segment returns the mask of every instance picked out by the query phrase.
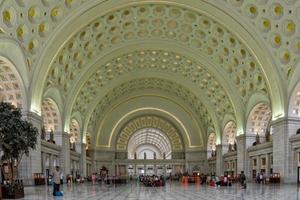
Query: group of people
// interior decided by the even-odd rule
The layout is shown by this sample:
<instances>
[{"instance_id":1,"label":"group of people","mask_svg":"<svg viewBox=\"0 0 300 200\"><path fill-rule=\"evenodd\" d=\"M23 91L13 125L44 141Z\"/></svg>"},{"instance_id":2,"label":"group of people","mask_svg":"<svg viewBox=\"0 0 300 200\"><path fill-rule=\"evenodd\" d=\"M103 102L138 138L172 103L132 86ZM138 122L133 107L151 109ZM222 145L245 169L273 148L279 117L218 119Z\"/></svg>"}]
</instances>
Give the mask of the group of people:
<instances>
[{"instance_id":1,"label":"group of people","mask_svg":"<svg viewBox=\"0 0 300 200\"><path fill-rule=\"evenodd\" d=\"M220 176L222 177L216 176L206 176L206 178L205 182L211 186L219 187L222 186L232 186L233 182L235 182L236 179L229 175L227 176ZM246 188L246 177L243 170L237 179L240 183L242 188ZM201 183L204 183L204 180L202 180Z\"/></svg>"},{"instance_id":2,"label":"group of people","mask_svg":"<svg viewBox=\"0 0 300 200\"><path fill-rule=\"evenodd\" d=\"M145 186L149 186L156 187L163 186L165 185L165 181L163 176L158 176L154 175L150 176L149 175L145 176L144 175L140 175L139 178L140 182L142 182Z\"/></svg>"},{"instance_id":3,"label":"group of people","mask_svg":"<svg viewBox=\"0 0 300 200\"><path fill-rule=\"evenodd\" d=\"M256 177L256 182L260 184L261 183L266 183L266 174L262 172L263 173L258 173Z\"/></svg>"}]
</instances>

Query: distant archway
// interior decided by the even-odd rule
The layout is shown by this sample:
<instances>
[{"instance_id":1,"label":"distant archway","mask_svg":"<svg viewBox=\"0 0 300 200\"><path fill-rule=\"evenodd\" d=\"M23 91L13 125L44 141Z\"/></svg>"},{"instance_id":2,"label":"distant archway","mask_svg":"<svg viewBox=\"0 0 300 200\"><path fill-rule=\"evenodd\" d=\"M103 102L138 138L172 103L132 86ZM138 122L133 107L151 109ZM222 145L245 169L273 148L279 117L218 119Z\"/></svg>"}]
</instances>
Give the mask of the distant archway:
<instances>
[{"instance_id":1,"label":"distant archway","mask_svg":"<svg viewBox=\"0 0 300 200\"><path fill-rule=\"evenodd\" d=\"M145 128L137 131L132 135L128 143L128 158L130 159L163 159L167 159L171 158L172 147L169 139L161 130L154 128ZM147 156L144 158L144 154Z\"/></svg>"}]
</instances>

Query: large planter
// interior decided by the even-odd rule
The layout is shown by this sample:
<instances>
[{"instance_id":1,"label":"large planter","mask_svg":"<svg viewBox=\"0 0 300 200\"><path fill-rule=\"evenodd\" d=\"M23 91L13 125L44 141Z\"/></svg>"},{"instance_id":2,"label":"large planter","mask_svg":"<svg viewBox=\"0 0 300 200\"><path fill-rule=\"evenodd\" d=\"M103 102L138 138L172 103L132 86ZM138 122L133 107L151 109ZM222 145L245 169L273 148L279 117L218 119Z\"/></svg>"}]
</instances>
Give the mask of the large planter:
<instances>
[{"instance_id":1,"label":"large planter","mask_svg":"<svg viewBox=\"0 0 300 200\"><path fill-rule=\"evenodd\" d=\"M16 199L23 198L24 196L24 188L22 184L16 184L14 185L5 185L1 187L2 193L2 198L7 199Z\"/></svg>"}]
</instances>

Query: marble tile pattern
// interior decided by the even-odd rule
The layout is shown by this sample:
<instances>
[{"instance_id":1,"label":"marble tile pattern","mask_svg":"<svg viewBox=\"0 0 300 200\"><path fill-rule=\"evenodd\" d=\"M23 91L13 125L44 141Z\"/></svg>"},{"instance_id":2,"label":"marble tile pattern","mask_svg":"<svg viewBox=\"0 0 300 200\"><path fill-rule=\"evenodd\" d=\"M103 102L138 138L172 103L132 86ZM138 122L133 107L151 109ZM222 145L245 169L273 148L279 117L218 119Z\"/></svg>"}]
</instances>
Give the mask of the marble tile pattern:
<instances>
[{"instance_id":1,"label":"marble tile pattern","mask_svg":"<svg viewBox=\"0 0 300 200\"><path fill-rule=\"evenodd\" d=\"M102 200L177 200L193 200L197 199L206 200L219 200L223 199L230 200L236 200L240 199L245 200L269 200L273 199L280 200L289 200L300 199L300 191L296 184L286 185L261 185L253 183L249 183L247 189L241 189L238 184L234 185L231 187L222 187L218 188L207 186L191 184L189 185L183 185L177 182L167 183L165 187L146 187L135 182L124 185L107 185L99 183L94 185L90 183L80 184L73 184L72 186L64 185L62 189L64 193L64 197L52 197L52 186L39 186L25 187L25 200Z\"/></svg>"}]
</instances>

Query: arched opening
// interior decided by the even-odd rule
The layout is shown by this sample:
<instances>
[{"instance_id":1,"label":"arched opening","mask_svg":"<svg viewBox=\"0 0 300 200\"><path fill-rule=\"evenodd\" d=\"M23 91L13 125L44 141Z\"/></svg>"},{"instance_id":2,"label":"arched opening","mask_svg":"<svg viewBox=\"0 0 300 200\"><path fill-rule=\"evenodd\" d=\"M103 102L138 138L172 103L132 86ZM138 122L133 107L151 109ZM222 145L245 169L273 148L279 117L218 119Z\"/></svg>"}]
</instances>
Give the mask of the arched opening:
<instances>
[{"instance_id":1,"label":"arched opening","mask_svg":"<svg viewBox=\"0 0 300 200\"><path fill-rule=\"evenodd\" d=\"M22 79L20 78L18 73L12 63L10 63L7 59L0 57L0 101L8 102L19 108L23 108L23 109L27 106L26 103L25 89L23 85Z\"/></svg>"},{"instance_id":2,"label":"arched opening","mask_svg":"<svg viewBox=\"0 0 300 200\"><path fill-rule=\"evenodd\" d=\"M289 116L296 117L300 118L300 81L295 88L290 98L289 105Z\"/></svg>"},{"instance_id":3,"label":"arched opening","mask_svg":"<svg viewBox=\"0 0 300 200\"><path fill-rule=\"evenodd\" d=\"M128 158L131 159L171 159L171 144L168 138L165 133L164 134L161 130L154 128L145 128L140 130L139 130L133 134L128 143Z\"/></svg>"},{"instance_id":4,"label":"arched opening","mask_svg":"<svg viewBox=\"0 0 300 200\"><path fill-rule=\"evenodd\" d=\"M236 151L236 139L237 128L235 122L231 121L225 125L223 132L222 143L222 153L224 154L231 151Z\"/></svg>"},{"instance_id":5,"label":"arched opening","mask_svg":"<svg viewBox=\"0 0 300 200\"><path fill-rule=\"evenodd\" d=\"M74 151L81 152L81 142L80 129L78 121L74 119L72 119L70 125L70 149Z\"/></svg>"},{"instance_id":6,"label":"arched opening","mask_svg":"<svg viewBox=\"0 0 300 200\"><path fill-rule=\"evenodd\" d=\"M267 141L270 141L270 122L272 115L271 109L269 105L265 103L259 103L252 109L248 117L246 131L246 147L248 147L259 144L259 143L263 143Z\"/></svg>"},{"instance_id":7,"label":"arched opening","mask_svg":"<svg viewBox=\"0 0 300 200\"><path fill-rule=\"evenodd\" d=\"M56 143L61 145L62 142L60 138L59 140L59 137L55 137L56 132L62 130L61 119L60 113L56 104L52 99L48 98L46 98L42 103L42 110L43 124L42 139L46 140L52 143Z\"/></svg>"},{"instance_id":8,"label":"arched opening","mask_svg":"<svg viewBox=\"0 0 300 200\"><path fill-rule=\"evenodd\" d=\"M216 155L216 133L210 133L208 138L207 145L207 156L208 158L215 157Z\"/></svg>"}]
</instances>

